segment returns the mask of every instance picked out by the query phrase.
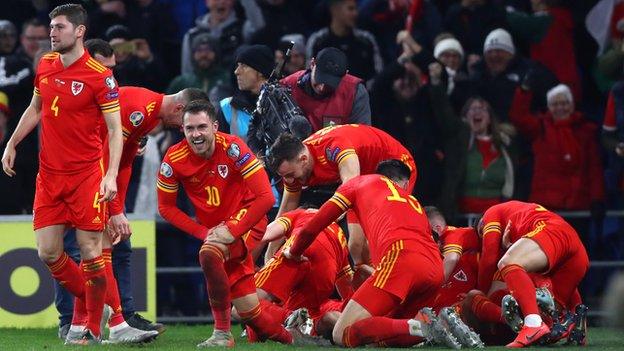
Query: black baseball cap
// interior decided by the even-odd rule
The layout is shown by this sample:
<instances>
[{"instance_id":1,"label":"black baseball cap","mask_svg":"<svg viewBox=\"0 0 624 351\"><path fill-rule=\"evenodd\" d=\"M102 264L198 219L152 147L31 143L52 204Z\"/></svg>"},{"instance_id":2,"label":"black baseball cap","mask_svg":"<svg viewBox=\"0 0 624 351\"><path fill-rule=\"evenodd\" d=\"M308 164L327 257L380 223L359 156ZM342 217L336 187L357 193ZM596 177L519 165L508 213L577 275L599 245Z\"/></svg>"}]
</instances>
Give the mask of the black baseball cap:
<instances>
[{"instance_id":1,"label":"black baseball cap","mask_svg":"<svg viewBox=\"0 0 624 351\"><path fill-rule=\"evenodd\" d=\"M333 47L327 47L318 52L315 59L316 65L315 77L314 78L315 82L319 84L325 84L335 89L337 88L342 78L347 72L347 56L340 50Z\"/></svg>"}]
</instances>

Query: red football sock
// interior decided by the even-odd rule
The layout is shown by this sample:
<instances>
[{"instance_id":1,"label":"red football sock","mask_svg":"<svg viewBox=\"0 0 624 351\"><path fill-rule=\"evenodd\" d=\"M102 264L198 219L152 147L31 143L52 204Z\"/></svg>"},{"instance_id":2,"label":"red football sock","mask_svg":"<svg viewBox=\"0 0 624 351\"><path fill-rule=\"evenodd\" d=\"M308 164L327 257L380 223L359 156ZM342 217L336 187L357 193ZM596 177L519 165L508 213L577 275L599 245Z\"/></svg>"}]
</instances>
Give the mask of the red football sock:
<instances>
[{"instance_id":1,"label":"red football sock","mask_svg":"<svg viewBox=\"0 0 624 351\"><path fill-rule=\"evenodd\" d=\"M393 339L399 336L409 335L409 327L407 319L393 319L386 317L370 317L356 322L344 330L343 335L343 343L345 347L355 347L363 345L382 342L389 339Z\"/></svg>"},{"instance_id":2,"label":"red football sock","mask_svg":"<svg viewBox=\"0 0 624 351\"><path fill-rule=\"evenodd\" d=\"M222 331L229 332L231 327L231 314L230 309L231 301L229 281L224 267L225 259L220 249L210 244L205 244L200 248L199 257L200 264L204 273L210 304L215 323L214 328Z\"/></svg>"},{"instance_id":3,"label":"red football sock","mask_svg":"<svg viewBox=\"0 0 624 351\"><path fill-rule=\"evenodd\" d=\"M537 304L535 292L535 287L532 280L523 267L515 264L511 264L504 267L501 271L502 276L512 295L517 301L524 316L531 314L535 314L539 315L539 310Z\"/></svg>"},{"instance_id":4,"label":"red football sock","mask_svg":"<svg viewBox=\"0 0 624 351\"><path fill-rule=\"evenodd\" d=\"M51 272L53 278L57 280L61 286L62 286L74 296L80 298L84 298L85 288L85 282L81 271L77 264L64 252L63 252L59 259L52 263L46 263Z\"/></svg>"},{"instance_id":5,"label":"red football sock","mask_svg":"<svg viewBox=\"0 0 624 351\"><path fill-rule=\"evenodd\" d=\"M260 304L263 311L270 314L273 318L275 320L279 322L283 322L289 315L292 311L283 307L276 305L276 304L266 300L260 300Z\"/></svg>"},{"instance_id":6,"label":"red football sock","mask_svg":"<svg viewBox=\"0 0 624 351\"><path fill-rule=\"evenodd\" d=\"M106 249L102 249L102 256L104 261L107 284L107 288L105 302L114 310L109 320L109 327L114 327L124 322L125 320L123 316L119 293L118 286L114 273L112 265L112 251L111 247Z\"/></svg>"},{"instance_id":7,"label":"red football sock","mask_svg":"<svg viewBox=\"0 0 624 351\"><path fill-rule=\"evenodd\" d=\"M500 306L495 304L489 300L486 296L482 295L476 295L473 299L470 306L471 310L479 320L483 322L498 323L506 323L502 315L502 311Z\"/></svg>"},{"instance_id":8,"label":"red football sock","mask_svg":"<svg viewBox=\"0 0 624 351\"><path fill-rule=\"evenodd\" d=\"M268 339L285 344L292 344L293 340L291 334L285 330L280 321L275 320L271 314L264 311L259 303L256 307L249 311L244 312L238 311L242 321L255 331L259 340L262 341Z\"/></svg>"},{"instance_id":9,"label":"red football sock","mask_svg":"<svg viewBox=\"0 0 624 351\"><path fill-rule=\"evenodd\" d=\"M107 286L105 271L104 262L101 256L88 260L83 260L82 264L85 282L85 292L86 308L88 316L87 328L97 337L101 336L100 326L100 322L102 315L106 293L106 284Z\"/></svg>"}]
</instances>

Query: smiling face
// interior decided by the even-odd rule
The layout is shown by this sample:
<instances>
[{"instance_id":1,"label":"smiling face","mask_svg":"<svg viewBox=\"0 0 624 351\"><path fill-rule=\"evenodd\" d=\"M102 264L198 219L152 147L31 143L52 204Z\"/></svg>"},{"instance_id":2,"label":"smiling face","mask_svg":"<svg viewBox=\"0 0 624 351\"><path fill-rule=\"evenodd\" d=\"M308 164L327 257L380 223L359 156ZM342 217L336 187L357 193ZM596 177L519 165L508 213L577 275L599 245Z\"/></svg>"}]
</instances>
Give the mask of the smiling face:
<instances>
[{"instance_id":1,"label":"smiling face","mask_svg":"<svg viewBox=\"0 0 624 351\"><path fill-rule=\"evenodd\" d=\"M281 163L277 170L278 175L279 175L283 178L285 183L292 184L295 180L302 184L306 184L311 175L313 166L308 157L305 153L300 153L294 160L290 161L286 160Z\"/></svg>"},{"instance_id":2,"label":"smiling face","mask_svg":"<svg viewBox=\"0 0 624 351\"><path fill-rule=\"evenodd\" d=\"M212 155L215 145L215 135L218 129L218 123L210 119L206 112L201 112L195 113L187 112L184 116L183 125L183 129L186 140L195 154L201 157L208 158Z\"/></svg>"},{"instance_id":3,"label":"smiling face","mask_svg":"<svg viewBox=\"0 0 624 351\"><path fill-rule=\"evenodd\" d=\"M454 50L447 50L443 52L442 52L439 57L440 62L445 66L455 71L459 69L461 65L461 61L462 57L461 57L460 53Z\"/></svg>"},{"instance_id":4,"label":"smiling face","mask_svg":"<svg viewBox=\"0 0 624 351\"><path fill-rule=\"evenodd\" d=\"M491 118L487 103L479 98L468 103L467 110L466 108L465 116L468 123L472 132L478 135L489 134L488 130L491 122Z\"/></svg>"},{"instance_id":5,"label":"smiling face","mask_svg":"<svg viewBox=\"0 0 624 351\"><path fill-rule=\"evenodd\" d=\"M51 49L62 54L69 52L75 47L78 40L83 38L86 28L84 25L75 26L68 20L66 16L62 15L53 18L50 23L50 27Z\"/></svg>"},{"instance_id":6,"label":"smiling face","mask_svg":"<svg viewBox=\"0 0 624 351\"><path fill-rule=\"evenodd\" d=\"M561 120L566 119L573 113L574 107L572 103L565 94L557 94L551 98L548 102L548 108L552 115L555 120Z\"/></svg>"}]
</instances>

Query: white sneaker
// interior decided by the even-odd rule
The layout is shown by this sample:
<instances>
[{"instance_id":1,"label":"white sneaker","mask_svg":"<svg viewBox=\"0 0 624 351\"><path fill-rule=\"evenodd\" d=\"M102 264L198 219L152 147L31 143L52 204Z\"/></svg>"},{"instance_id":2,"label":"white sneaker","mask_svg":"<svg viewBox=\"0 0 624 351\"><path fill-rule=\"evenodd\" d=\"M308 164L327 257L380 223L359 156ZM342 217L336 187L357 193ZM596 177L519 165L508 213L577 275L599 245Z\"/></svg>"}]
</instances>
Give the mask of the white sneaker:
<instances>
[{"instance_id":1,"label":"white sneaker","mask_svg":"<svg viewBox=\"0 0 624 351\"><path fill-rule=\"evenodd\" d=\"M82 338L83 335L85 330L85 326L73 325L71 325L65 339L65 345L70 345L74 343L76 341Z\"/></svg>"},{"instance_id":2,"label":"white sneaker","mask_svg":"<svg viewBox=\"0 0 624 351\"><path fill-rule=\"evenodd\" d=\"M321 337L315 336L306 335L298 328L284 328L291 334L293 341L292 345L299 346L316 346L327 347L331 346L331 342Z\"/></svg>"},{"instance_id":3,"label":"white sneaker","mask_svg":"<svg viewBox=\"0 0 624 351\"><path fill-rule=\"evenodd\" d=\"M157 331L145 331L134 328L130 326L125 322L115 327L111 328L109 338L102 343L109 344L132 344L145 343L153 341L159 334Z\"/></svg>"},{"instance_id":4,"label":"white sneaker","mask_svg":"<svg viewBox=\"0 0 624 351\"><path fill-rule=\"evenodd\" d=\"M461 319L453 307L445 307L440 312L438 316L446 325L453 335L464 347L475 348L484 348L485 346L479 335L467 326Z\"/></svg>"},{"instance_id":5,"label":"white sneaker","mask_svg":"<svg viewBox=\"0 0 624 351\"><path fill-rule=\"evenodd\" d=\"M103 333L109 321L109 320L113 313L113 308L106 304L104 304L102 315L100 322L100 333L104 334Z\"/></svg>"},{"instance_id":6,"label":"white sneaker","mask_svg":"<svg viewBox=\"0 0 624 351\"><path fill-rule=\"evenodd\" d=\"M294 311L285 319L284 324L284 328L289 329L296 328L306 335L311 335L312 327L313 327L313 323L309 316L308 310L305 308L301 308Z\"/></svg>"},{"instance_id":7,"label":"white sneaker","mask_svg":"<svg viewBox=\"0 0 624 351\"><path fill-rule=\"evenodd\" d=\"M536 288L536 298L538 306L541 312L545 313L545 314L555 318L557 314L555 302L553 297L550 291L546 288Z\"/></svg>"},{"instance_id":8,"label":"white sneaker","mask_svg":"<svg viewBox=\"0 0 624 351\"><path fill-rule=\"evenodd\" d=\"M101 338L99 337L95 337L91 331L87 329L85 329L79 338L65 341L65 345L80 345L82 346L97 345L101 344Z\"/></svg>"},{"instance_id":9,"label":"white sneaker","mask_svg":"<svg viewBox=\"0 0 624 351\"><path fill-rule=\"evenodd\" d=\"M230 348L235 346L235 341L233 336L231 332L227 332L215 329L211 337L196 346L199 348L220 347L226 347Z\"/></svg>"}]
</instances>

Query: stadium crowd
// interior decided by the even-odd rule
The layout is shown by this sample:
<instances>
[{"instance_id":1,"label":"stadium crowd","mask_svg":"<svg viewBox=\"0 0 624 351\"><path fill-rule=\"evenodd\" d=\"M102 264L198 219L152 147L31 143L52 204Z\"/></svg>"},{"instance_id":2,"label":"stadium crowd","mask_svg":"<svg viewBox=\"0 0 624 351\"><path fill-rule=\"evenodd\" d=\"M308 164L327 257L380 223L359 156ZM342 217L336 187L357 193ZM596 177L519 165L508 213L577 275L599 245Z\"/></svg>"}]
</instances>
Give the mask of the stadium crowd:
<instances>
[{"instance_id":1,"label":"stadium crowd","mask_svg":"<svg viewBox=\"0 0 624 351\"><path fill-rule=\"evenodd\" d=\"M153 339L165 329L135 313L129 286L130 229L125 213L162 217L157 240L158 266L197 266L198 251L203 274L181 278L164 275L158 282L159 315L213 314L216 333L199 346L232 346L231 317L245 322L248 340L319 344L322 336L341 346L377 345L404 346L427 341L454 347L496 343L521 348L540 338L551 343L564 339L583 345L586 308L578 290L589 260L624 258L620 220L605 217L607 209L622 209L624 142L624 2L605 7L604 1L511 0L300 0L107 0L81 2L86 9L85 64L104 77L112 70L104 88L72 81L70 91L75 96L89 89L107 120L99 137L109 165L120 164L116 188L108 201L111 235L105 235L101 256L85 250L81 235L65 233L65 253L57 253L53 244L39 255L59 281L82 268L90 282L106 269L102 294L64 282L56 287L62 337L79 341L99 340L99 317L92 294L111 307L110 331L120 341ZM63 155L48 155L42 150L72 151L51 144L89 129L58 135L33 124L31 134L18 132L20 117L33 115L33 102L43 98L44 114L58 115L57 98L47 104L42 75L52 72L65 53L54 48L65 39L54 40L55 18L64 17L75 27L74 14L51 11L67 1L5 1L13 9L0 20L0 142L6 176L0 177L0 214L34 214L36 230L59 224L53 218L67 216L41 205L60 193L35 196L35 186L45 188L40 175L57 176L77 165L61 166ZM290 57L279 78L303 113L307 139L284 133L271 146L260 143L263 133L252 114L277 62L282 61L291 42ZM302 335L299 324L310 316L314 338ZM582 211L582 215L563 219L553 212ZM100 230L100 224L80 228L69 216L66 220L80 230ZM81 265L64 272L65 261L81 261ZM123 138L123 149L116 146L116 127ZM470 228L466 216L479 219ZM416 275L405 267L423 267ZM346 221L335 222L346 211Z\"/></svg>"}]
</instances>

